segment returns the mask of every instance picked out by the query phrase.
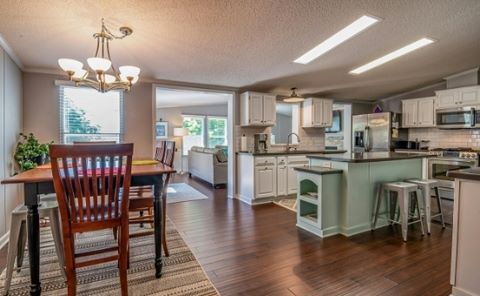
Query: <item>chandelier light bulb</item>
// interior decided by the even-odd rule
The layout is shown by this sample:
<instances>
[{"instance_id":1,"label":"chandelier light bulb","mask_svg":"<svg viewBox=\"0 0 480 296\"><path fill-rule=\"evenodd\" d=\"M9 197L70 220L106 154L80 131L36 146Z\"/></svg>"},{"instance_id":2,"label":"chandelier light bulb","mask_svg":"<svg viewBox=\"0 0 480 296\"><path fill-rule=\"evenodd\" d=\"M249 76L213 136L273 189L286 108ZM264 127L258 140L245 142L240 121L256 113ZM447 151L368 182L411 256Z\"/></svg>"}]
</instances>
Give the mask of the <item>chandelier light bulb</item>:
<instances>
[{"instance_id":1,"label":"chandelier light bulb","mask_svg":"<svg viewBox=\"0 0 480 296\"><path fill-rule=\"evenodd\" d=\"M72 77L75 79L82 79L86 77L88 73L88 71L84 69L80 69L75 71Z\"/></svg>"},{"instance_id":2,"label":"chandelier light bulb","mask_svg":"<svg viewBox=\"0 0 480 296\"><path fill-rule=\"evenodd\" d=\"M114 82L116 81L116 77L112 75L108 74L105 74L105 82L109 84Z\"/></svg>"},{"instance_id":3,"label":"chandelier light bulb","mask_svg":"<svg viewBox=\"0 0 480 296\"><path fill-rule=\"evenodd\" d=\"M134 77L138 76L140 72L140 68L133 66L120 66L119 69L120 73L128 77Z\"/></svg>"},{"instance_id":4,"label":"chandelier light bulb","mask_svg":"<svg viewBox=\"0 0 480 296\"><path fill-rule=\"evenodd\" d=\"M111 61L107 59L103 58L96 57L92 57L87 59L88 64L92 70L96 71L94 72L100 72L98 71L105 72L111 67Z\"/></svg>"},{"instance_id":5,"label":"chandelier light bulb","mask_svg":"<svg viewBox=\"0 0 480 296\"><path fill-rule=\"evenodd\" d=\"M61 67L63 71L68 72L76 72L82 69L84 64L79 61L73 59L65 58L61 58L57 60L60 67Z\"/></svg>"}]
</instances>

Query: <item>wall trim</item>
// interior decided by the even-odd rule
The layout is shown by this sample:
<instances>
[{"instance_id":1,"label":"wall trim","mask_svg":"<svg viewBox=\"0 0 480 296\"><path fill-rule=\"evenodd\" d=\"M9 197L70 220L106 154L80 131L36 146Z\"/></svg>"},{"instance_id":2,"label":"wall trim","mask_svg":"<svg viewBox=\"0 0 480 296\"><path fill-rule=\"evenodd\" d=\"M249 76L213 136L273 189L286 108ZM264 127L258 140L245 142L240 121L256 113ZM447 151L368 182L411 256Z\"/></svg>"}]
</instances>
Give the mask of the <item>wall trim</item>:
<instances>
[{"instance_id":1,"label":"wall trim","mask_svg":"<svg viewBox=\"0 0 480 296\"><path fill-rule=\"evenodd\" d=\"M477 67L475 68L458 73L444 77L442 78L445 80L446 80L463 76L469 74L474 73L479 71L480 67Z\"/></svg>"},{"instance_id":2,"label":"wall trim","mask_svg":"<svg viewBox=\"0 0 480 296\"><path fill-rule=\"evenodd\" d=\"M19 58L15 53L6 40L3 36L4 35L0 34L0 45L3 49L15 63L22 71L24 70L24 66Z\"/></svg>"},{"instance_id":3,"label":"wall trim","mask_svg":"<svg viewBox=\"0 0 480 296\"><path fill-rule=\"evenodd\" d=\"M397 94L384 98L380 99L373 103L376 103L388 101L400 98L407 95L413 94L417 92L418 92L432 88L443 85L446 85L446 81L443 81L428 85L423 87L408 91Z\"/></svg>"}]
</instances>

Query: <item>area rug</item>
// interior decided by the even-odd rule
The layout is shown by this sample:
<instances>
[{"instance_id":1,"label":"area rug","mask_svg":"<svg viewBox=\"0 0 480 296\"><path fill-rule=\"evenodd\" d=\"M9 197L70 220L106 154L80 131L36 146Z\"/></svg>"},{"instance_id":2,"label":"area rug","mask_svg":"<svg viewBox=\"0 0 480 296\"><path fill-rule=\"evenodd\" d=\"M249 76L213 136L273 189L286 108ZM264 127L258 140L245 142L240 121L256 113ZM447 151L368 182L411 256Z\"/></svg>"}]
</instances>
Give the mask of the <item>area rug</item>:
<instances>
[{"instance_id":1,"label":"area rug","mask_svg":"<svg viewBox=\"0 0 480 296\"><path fill-rule=\"evenodd\" d=\"M276 200L275 199L274 204L285 208L292 211L296 212L296 201L297 201L296 197L290 197L292 198L287 198Z\"/></svg>"},{"instance_id":2,"label":"area rug","mask_svg":"<svg viewBox=\"0 0 480 296\"><path fill-rule=\"evenodd\" d=\"M209 198L189 185L185 183L173 183L168 186L167 193L167 203L174 203L190 201L195 200L207 199Z\"/></svg>"},{"instance_id":3,"label":"area rug","mask_svg":"<svg viewBox=\"0 0 480 296\"><path fill-rule=\"evenodd\" d=\"M164 257L161 279L156 279L154 275L154 245L153 236L146 236L130 239L130 267L128 271L128 281L129 295L161 295L168 296L219 295L217 291L204 272L196 259L170 221L167 221L167 234L170 257ZM113 262L77 269L77 295L120 295L120 284L118 273L117 262ZM42 227L41 232L41 268L42 295L67 295L66 282L61 276L49 227ZM77 249L86 250L115 244L111 230L99 232L82 234L77 237ZM9 295L29 295L29 281L28 258L25 258L24 266L19 273L14 272ZM5 280L5 269L0 276L0 287L2 294Z\"/></svg>"}]
</instances>

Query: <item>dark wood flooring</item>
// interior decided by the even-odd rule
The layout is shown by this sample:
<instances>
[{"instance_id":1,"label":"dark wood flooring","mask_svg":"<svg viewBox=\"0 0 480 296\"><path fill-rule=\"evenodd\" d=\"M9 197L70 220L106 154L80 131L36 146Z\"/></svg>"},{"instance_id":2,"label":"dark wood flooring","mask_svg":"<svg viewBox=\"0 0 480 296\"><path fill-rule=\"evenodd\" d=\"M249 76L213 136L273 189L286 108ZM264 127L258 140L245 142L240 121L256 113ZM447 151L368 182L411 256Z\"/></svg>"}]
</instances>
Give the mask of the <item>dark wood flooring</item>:
<instances>
[{"instance_id":1,"label":"dark wood flooring","mask_svg":"<svg viewBox=\"0 0 480 296\"><path fill-rule=\"evenodd\" d=\"M399 229L387 227L348 238L339 235L325 239L321 239L297 228L295 224L296 218L293 212L275 205L264 205L252 207L237 200L227 199L225 189L212 189L207 183L184 176L177 176L175 181L188 183L209 197L209 199L167 205L167 213L196 256L209 277L222 295L411 295L449 295L451 288L449 283L451 238L451 229L443 229L437 224L433 225L432 235L422 238L419 229L411 228L408 243L403 243Z\"/></svg>"},{"instance_id":2,"label":"dark wood flooring","mask_svg":"<svg viewBox=\"0 0 480 296\"><path fill-rule=\"evenodd\" d=\"M213 189L208 184L185 175L176 177L174 182L186 182L209 197L209 199L172 204L168 204L167 213L193 252L221 295L273 295L277 296L296 295L449 295L451 288L449 284L451 237L451 229L442 230L439 225L433 224L433 234L422 238L418 229L411 229L408 243L402 243L400 230L388 227L348 238L340 236L321 239L295 227L295 213L275 205L265 205L252 207L237 200L226 199L226 189ZM6 247L0 250L0 269L5 267Z\"/></svg>"}]
</instances>

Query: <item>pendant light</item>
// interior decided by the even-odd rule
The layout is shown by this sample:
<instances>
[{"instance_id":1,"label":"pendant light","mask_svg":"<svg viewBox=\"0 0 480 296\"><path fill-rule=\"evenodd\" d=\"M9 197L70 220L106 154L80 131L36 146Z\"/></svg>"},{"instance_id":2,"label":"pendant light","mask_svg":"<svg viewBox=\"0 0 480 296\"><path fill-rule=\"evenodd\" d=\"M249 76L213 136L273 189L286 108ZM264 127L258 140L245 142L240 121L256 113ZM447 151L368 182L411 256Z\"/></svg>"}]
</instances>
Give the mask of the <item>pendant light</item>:
<instances>
[{"instance_id":1,"label":"pendant light","mask_svg":"<svg viewBox=\"0 0 480 296\"><path fill-rule=\"evenodd\" d=\"M290 96L282 100L285 102L290 103L294 103L303 102L304 100L305 99L296 94L295 90L298 88L291 88L292 93L291 94Z\"/></svg>"}]
</instances>

